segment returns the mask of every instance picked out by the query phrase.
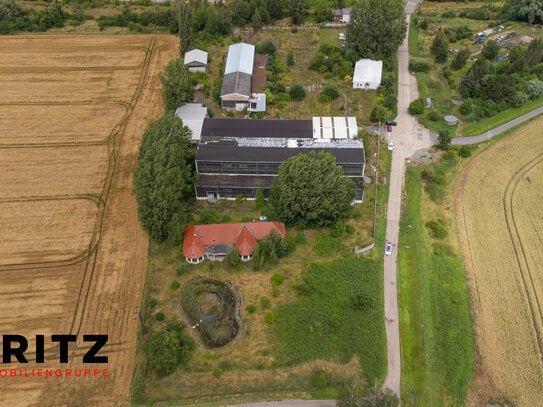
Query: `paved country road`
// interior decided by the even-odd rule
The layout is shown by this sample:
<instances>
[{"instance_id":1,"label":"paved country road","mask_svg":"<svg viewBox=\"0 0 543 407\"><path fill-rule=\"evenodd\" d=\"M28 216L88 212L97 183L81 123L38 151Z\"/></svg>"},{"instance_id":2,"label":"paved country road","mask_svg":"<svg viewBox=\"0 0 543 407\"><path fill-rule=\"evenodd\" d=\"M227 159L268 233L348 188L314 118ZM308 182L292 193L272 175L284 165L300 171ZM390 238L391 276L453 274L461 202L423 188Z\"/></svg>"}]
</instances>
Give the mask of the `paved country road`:
<instances>
[{"instance_id":1,"label":"paved country road","mask_svg":"<svg viewBox=\"0 0 543 407\"><path fill-rule=\"evenodd\" d=\"M399 227L405 170L405 161L416 152L430 148L435 142L428 130L422 128L415 117L408 114L407 109L411 101L419 97L416 80L408 71L409 57L407 36L397 53L398 63L398 115L396 119L397 125L387 137L393 140L395 146L392 156L391 172L389 182L389 198L387 209L386 241L392 244L392 251L390 255L385 255L384 264L384 288L385 322L388 355L387 374L383 387L393 390L400 397L401 365L399 318L397 292L397 262ZM407 2L405 8L407 22L409 26L409 17L421 0Z\"/></svg>"},{"instance_id":2,"label":"paved country road","mask_svg":"<svg viewBox=\"0 0 543 407\"><path fill-rule=\"evenodd\" d=\"M523 115L495 128L488 131L477 136L467 137L454 138L450 141L452 145L465 145L476 144L485 141L510 129L543 113L543 107L541 107Z\"/></svg>"}]
</instances>

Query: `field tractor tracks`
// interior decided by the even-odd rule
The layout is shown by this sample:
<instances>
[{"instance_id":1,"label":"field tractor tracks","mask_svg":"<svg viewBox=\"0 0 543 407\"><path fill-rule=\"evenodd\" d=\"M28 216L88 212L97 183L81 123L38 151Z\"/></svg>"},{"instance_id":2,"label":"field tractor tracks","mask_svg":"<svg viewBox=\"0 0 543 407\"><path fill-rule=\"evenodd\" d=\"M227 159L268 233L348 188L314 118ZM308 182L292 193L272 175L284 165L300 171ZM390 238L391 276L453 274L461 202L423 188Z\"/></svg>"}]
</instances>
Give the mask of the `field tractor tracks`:
<instances>
[{"instance_id":1,"label":"field tractor tracks","mask_svg":"<svg viewBox=\"0 0 543 407\"><path fill-rule=\"evenodd\" d=\"M115 127L115 131L108 138L107 149L108 147L108 165L106 178L100 199L103 203L107 202L112 183L120 140L119 139L123 132L127 122L132 112L133 108L140 99L144 84L148 74L151 58L157 39L153 37L147 50L145 59L143 63L143 67L138 84L123 118L119 124ZM74 313L70 331L75 334L79 334L85 315L92 279L95 271L97 248L99 244L105 213L105 204L100 207L93 235L93 240L96 244L93 247L93 253L89 252L89 255L85 269L80 290L77 299L77 308Z\"/></svg>"},{"instance_id":2,"label":"field tractor tracks","mask_svg":"<svg viewBox=\"0 0 543 407\"><path fill-rule=\"evenodd\" d=\"M522 288L528 304L530 313L531 321L535 333L540 359L541 366L543 369L543 311L540 298L537 291L534 281L536 277L535 272L530 265L525 247L521 237L520 232L515 216L515 212L514 199L517 187L530 171L543 162L543 154L540 154L518 169L513 175L508 182L502 197L502 203L505 216L506 225L514 252L522 283Z\"/></svg>"}]
</instances>

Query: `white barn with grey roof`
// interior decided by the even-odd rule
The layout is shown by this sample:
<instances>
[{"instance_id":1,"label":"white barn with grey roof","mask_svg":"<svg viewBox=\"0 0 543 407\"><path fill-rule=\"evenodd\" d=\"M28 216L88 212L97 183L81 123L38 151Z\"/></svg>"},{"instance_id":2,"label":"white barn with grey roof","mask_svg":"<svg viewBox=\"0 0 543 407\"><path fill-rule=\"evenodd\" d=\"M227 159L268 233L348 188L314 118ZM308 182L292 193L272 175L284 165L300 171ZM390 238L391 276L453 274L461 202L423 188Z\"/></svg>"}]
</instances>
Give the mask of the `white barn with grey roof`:
<instances>
[{"instance_id":1,"label":"white barn with grey roof","mask_svg":"<svg viewBox=\"0 0 543 407\"><path fill-rule=\"evenodd\" d=\"M383 62L369 59L362 59L357 61L355 67L353 77L353 89L377 89L381 83Z\"/></svg>"},{"instance_id":2,"label":"white barn with grey roof","mask_svg":"<svg viewBox=\"0 0 543 407\"><path fill-rule=\"evenodd\" d=\"M223 108L230 109L241 110L249 105L250 99L252 95L252 77L254 65L255 46L250 44L242 43L238 43L229 46L221 91L221 104Z\"/></svg>"}]
</instances>

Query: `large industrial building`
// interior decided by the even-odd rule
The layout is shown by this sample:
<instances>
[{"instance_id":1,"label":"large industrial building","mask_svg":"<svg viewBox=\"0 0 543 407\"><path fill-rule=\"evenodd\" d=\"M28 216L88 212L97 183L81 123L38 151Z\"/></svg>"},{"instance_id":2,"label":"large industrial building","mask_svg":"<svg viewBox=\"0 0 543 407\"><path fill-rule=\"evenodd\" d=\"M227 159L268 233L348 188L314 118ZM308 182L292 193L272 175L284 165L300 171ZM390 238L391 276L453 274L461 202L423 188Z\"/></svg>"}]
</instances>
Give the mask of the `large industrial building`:
<instances>
[{"instance_id":1,"label":"large industrial building","mask_svg":"<svg viewBox=\"0 0 543 407\"><path fill-rule=\"evenodd\" d=\"M363 178L365 166L364 146L362 140L355 138L358 130L355 117L315 117L311 120L257 120L204 118L200 135L193 135L193 139L199 140L196 158L196 168L198 176L198 182L195 188L197 198L211 200L241 196L251 199L256 197L256 190L261 189L266 196L273 180L278 174L280 164L290 157L312 151L325 151L331 153L336 159L337 165L342 167L345 175L353 180L357 186L356 200L361 201L363 197Z\"/></svg>"}]
</instances>

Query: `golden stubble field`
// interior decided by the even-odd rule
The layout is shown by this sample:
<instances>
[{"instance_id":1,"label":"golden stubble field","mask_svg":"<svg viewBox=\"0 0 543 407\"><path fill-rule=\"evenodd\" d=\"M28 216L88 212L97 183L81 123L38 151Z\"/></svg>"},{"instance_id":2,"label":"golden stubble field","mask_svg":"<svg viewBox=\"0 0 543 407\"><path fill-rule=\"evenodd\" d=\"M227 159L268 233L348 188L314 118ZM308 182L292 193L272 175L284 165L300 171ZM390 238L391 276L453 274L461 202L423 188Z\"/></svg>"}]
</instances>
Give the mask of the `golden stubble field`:
<instances>
[{"instance_id":1,"label":"golden stubble field","mask_svg":"<svg viewBox=\"0 0 543 407\"><path fill-rule=\"evenodd\" d=\"M0 37L0 177L0 323L2 334L19 334L29 338L28 365L4 364L1 369L20 368L107 368L109 376L93 378L46 378L0 377L1 406L97 405L127 405L137 341L138 316L146 268L148 239L137 220L136 205L132 193L133 171L142 134L148 124L163 112L159 74L168 61L177 57L177 40L175 36L23 35ZM106 334L110 337L101 354L109 357L108 364L83 365L82 357L89 345L81 342L84 334ZM52 345L47 338L52 334L78 334L77 344L70 344L70 362L62 365L58 360L58 345ZM46 335L45 364L35 364L32 339L38 334Z\"/></svg>"},{"instance_id":2,"label":"golden stubble field","mask_svg":"<svg viewBox=\"0 0 543 407\"><path fill-rule=\"evenodd\" d=\"M455 204L463 253L470 286L478 352L477 363L477 373L470 401L471 405L482 405L489 400L506 400L519 407L531 407L540 405L543 398L543 220L541 209L543 198L543 143L541 139L541 130L543 119L539 118L517 130L492 146L473 160L462 173L456 188Z\"/></svg>"}]
</instances>

